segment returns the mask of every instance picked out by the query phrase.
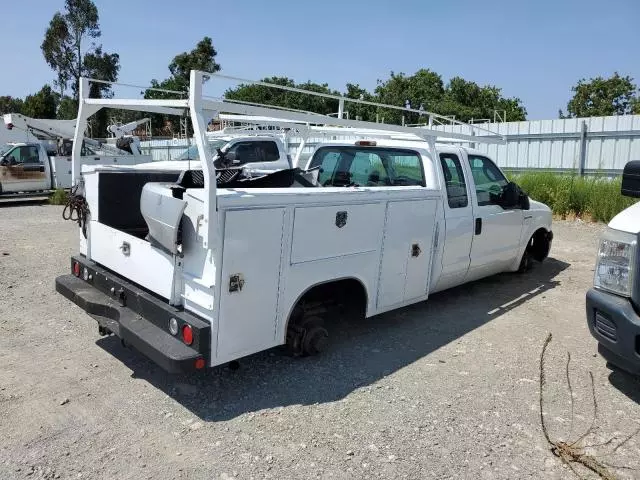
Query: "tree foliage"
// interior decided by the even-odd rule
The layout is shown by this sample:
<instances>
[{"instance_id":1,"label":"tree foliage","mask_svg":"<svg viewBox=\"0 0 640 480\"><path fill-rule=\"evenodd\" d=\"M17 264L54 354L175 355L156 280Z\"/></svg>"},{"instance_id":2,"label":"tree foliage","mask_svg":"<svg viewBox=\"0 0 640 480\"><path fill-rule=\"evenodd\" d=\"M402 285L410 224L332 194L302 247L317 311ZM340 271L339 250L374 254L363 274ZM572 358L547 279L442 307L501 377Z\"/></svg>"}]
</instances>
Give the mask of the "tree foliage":
<instances>
[{"instance_id":1,"label":"tree foliage","mask_svg":"<svg viewBox=\"0 0 640 480\"><path fill-rule=\"evenodd\" d=\"M337 113L338 109L338 100L331 99L261 85L251 84L242 84L235 89L225 91L225 98L231 100L238 100L246 102L277 106L325 114ZM341 93L330 90L327 84L319 84L308 81L297 85L292 79L285 77L270 77L262 79L262 82L297 88L309 91L321 93L338 95Z\"/></svg>"},{"instance_id":2,"label":"tree foliage","mask_svg":"<svg viewBox=\"0 0 640 480\"><path fill-rule=\"evenodd\" d=\"M173 58L168 67L170 75L167 79L160 81L156 79L150 80L152 88L185 93L172 93L149 89L144 91L144 99L160 99L183 98L188 94L191 70L197 70L214 73L220 70L221 66L216 61L217 52L210 37L205 36L191 51L178 54ZM165 135L174 135L179 129L179 118L157 114L153 114L151 117L153 130L159 130Z\"/></svg>"},{"instance_id":3,"label":"tree foliage","mask_svg":"<svg viewBox=\"0 0 640 480\"><path fill-rule=\"evenodd\" d=\"M63 120L76 119L78 112L78 101L73 98L68 96L63 96L58 103L57 118Z\"/></svg>"},{"instance_id":4,"label":"tree foliage","mask_svg":"<svg viewBox=\"0 0 640 480\"><path fill-rule=\"evenodd\" d=\"M596 77L589 80L582 79L572 88L573 98L568 102L566 115L560 110L560 117L582 117L601 116L622 115L634 113L640 113L640 92L630 76L621 77L616 71L610 78Z\"/></svg>"},{"instance_id":5,"label":"tree foliage","mask_svg":"<svg viewBox=\"0 0 640 480\"><path fill-rule=\"evenodd\" d=\"M62 97L71 86L72 96L77 100L79 93L79 83L82 76L111 81L116 81L120 67L118 54L110 54L103 52L101 45L96 45L94 40L101 36L97 6L90 0L65 0L65 7L63 12L56 12L50 22L41 46L44 57L48 65L55 71L57 77L55 83ZM109 85L97 85L92 87L91 95L95 97L102 97L110 91ZM90 47L86 47L86 41L91 41Z\"/></svg>"},{"instance_id":6,"label":"tree foliage","mask_svg":"<svg viewBox=\"0 0 640 480\"><path fill-rule=\"evenodd\" d=\"M40 91L32 95L28 95L25 99L22 108L22 113L28 117L46 119L55 119L56 117L58 101L58 95L52 89L50 85L44 85Z\"/></svg>"},{"instance_id":7,"label":"tree foliage","mask_svg":"<svg viewBox=\"0 0 640 480\"><path fill-rule=\"evenodd\" d=\"M25 102L21 99L10 96L0 96L0 115L12 113L22 113L23 103Z\"/></svg>"},{"instance_id":8,"label":"tree foliage","mask_svg":"<svg viewBox=\"0 0 640 480\"><path fill-rule=\"evenodd\" d=\"M453 78L446 86L440 75L428 69L422 69L411 75L392 72L387 80L379 80L373 94L356 84L348 83L344 94L330 89L328 85L309 82L297 84L291 79L283 77L264 78L264 82L290 86L313 91L342 95L346 97L419 110L420 108L464 121L483 118L493 119L495 110L506 111L507 120L525 120L526 111L519 98L504 98L499 88L492 86L481 86L458 77ZM325 114L338 112L338 100L314 97L295 92L288 92L261 85L239 85L225 92L225 98L305 110ZM405 123L423 123L427 121L427 117L417 113L404 112L400 110L347 102L345 108L351 118L358 118L369 121L381 121L399 124L404 120Z\"/></svg>"}]
</instances>

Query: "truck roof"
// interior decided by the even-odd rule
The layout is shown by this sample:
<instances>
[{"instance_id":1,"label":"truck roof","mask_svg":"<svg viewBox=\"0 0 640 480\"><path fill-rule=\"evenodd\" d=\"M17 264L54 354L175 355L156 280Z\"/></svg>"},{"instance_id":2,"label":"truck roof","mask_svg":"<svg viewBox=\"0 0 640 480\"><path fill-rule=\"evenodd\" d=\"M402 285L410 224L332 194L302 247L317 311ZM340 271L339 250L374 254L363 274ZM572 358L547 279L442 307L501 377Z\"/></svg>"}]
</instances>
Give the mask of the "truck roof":
<instances>
[{"instance_id":1,"label":"truck roof","mask_svg":"<svg viewBox=\"0 0 640 480\"><path fill-rule=\"evenodd\" d=\"M373 136L365 141L375 141L377 146L395 148L409 148L415 150L420 150L428 152L428 144L426 141L412 140L377 139ZM456 145L449 143L440 143L436 143L438 151L453 151L456 149L461 149L472 154L485 155L484 153L476 149L462 145ZM319 148L330 146L356 146L356 142L362 141L362 139L356 140L338 140L327 142L320 142L315 146L314 151Z\"/></svg>"}]
</instances>

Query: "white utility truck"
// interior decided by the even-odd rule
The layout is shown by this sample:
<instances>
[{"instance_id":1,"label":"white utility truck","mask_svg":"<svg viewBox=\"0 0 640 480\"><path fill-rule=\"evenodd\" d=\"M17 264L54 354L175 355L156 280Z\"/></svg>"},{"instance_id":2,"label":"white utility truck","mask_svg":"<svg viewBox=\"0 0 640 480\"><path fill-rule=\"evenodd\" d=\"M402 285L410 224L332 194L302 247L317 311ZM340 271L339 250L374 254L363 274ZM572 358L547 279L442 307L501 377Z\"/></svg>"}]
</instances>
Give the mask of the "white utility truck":
<instances>
[{"instance_id":1,"label":"white utility truck","mask_svg":"<svg viewBox=\"0 0 640 480\"><path fill-rule=\"evenodd\" d=\"M0 194L47 192L60 188L67 189L72 186L72 163L71 159L72 139L75 134L75 122L70 121L34 119L20 114L5 114L4 119L6 127L11 130L15 129L25 131L40 139L35 141L10 143L0 147ZM151 157L140 155L138 150L125 151L109 145L101 144L94 140L81 138L82 149L80 153L83 164L107 165L127 165L150 161Z\"/></svg>"},{"instance_id":2,"label":"white utility truck","mask_svg":"<svg viewBox=\"0 0 640 480\"><path fill-rule=\"evenodd\" d=\"M640 376L640 255L638 255L638 242L640 235L640 201L622 211L611 220L602 236L596 261L593 287L586 294L586 314L588 326L592 335L598 342L598 351L611 365ZM630 161L624 168L621 191L622 195L640 199L640 161Z\"/></svg>"},{"instance_id":3,"label":"white utility truck","mask_svg":"<svg viewBox=\"0 0 640 480\"><path fill-rule=\"evenodd\" d=\"M170 372L181 372L223 364L271 347L286 344L294 354L311 355L321 352L328 344L327 318L337 312L371 316L425 300L434 292L500 272L527 270L532 260L543 261L548 254L552 243L551 209L528 198L486 155L469 148L436 142L504 142L503 137L447 134L434 130L323 117L326 126L370 130L380 135L352 142L339 141L317 145L306 169L292 168L256 177L242 177L241 170L208 150L205 130L208 119L224 113L320 123L317 115L202 97L203 72L192 71L188 100L87 99L89 79L82 80L76 137L84 131L88 117L104 107L181 114L188 107L201 160L198 168L160 166L156 168L80 166L79 142L75 141L73 156L74 180L80 184L74 203L85 219L79 230L79 252L70 259L70 273L56 278L56 290L96 319L101 335L113 334Z\"/></svg>"},{"instance_id":4,"label":"white utility truck","mask_svg":"<svg viewBox=\"0 0 640 480\"><path fill-rule=\"evenodd\" d=\"M281 139L276 135L267 135L263 132L259 131L252 133L248 131L239 131L216 136L207 135L207 145L211 155L217 158L215 167L220 169L222 160L227 162L234 167L241 167L244 175L249 176L260 175L293 168L293 161ZM194 144L178 157L175 161L199 162L198 146ZM197 168L194 163L190 168Z\"/></svg>"}]
</instances>

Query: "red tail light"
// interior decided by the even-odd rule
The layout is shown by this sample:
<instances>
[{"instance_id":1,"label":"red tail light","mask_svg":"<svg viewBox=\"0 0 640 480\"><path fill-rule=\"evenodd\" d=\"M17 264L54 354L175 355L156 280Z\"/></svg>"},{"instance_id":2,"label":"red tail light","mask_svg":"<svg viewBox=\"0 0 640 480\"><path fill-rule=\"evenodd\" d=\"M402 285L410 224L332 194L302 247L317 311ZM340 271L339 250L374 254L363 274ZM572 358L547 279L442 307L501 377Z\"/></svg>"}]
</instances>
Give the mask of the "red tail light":
<instances>
[{"instance_id":1,"label":"red tail light","mask_svg":"<svg viewBox=\"0 0 640 480\"><path fill-rule=\"evenodd\" d=\"M81 267L80 269L80 264L77 262L73 262L73 274L77 277L81 276L80 275Z\"/></svg>"},{"instance_id":2,"label":"red tail light","mask_svg":"<svg viewBox=\"0 0 640 480\"><path fill-rule=\"evenodd\" d=\"M205 366L205 360L202 358L198 358L195 362L195 368L198 369L203 369Z\"/></svg>"},{"instance_id":3,"label":"red tail light","mask_svg":"<svg viewBox=\"0 0 640 480\"><path fill-rule=\"evenodd\" d=\"M190 325L187 325L183 326L182 331L183 340L185 344L190 345L193 343L193 333L192 328Z\"/></svg>"}]
</instances>

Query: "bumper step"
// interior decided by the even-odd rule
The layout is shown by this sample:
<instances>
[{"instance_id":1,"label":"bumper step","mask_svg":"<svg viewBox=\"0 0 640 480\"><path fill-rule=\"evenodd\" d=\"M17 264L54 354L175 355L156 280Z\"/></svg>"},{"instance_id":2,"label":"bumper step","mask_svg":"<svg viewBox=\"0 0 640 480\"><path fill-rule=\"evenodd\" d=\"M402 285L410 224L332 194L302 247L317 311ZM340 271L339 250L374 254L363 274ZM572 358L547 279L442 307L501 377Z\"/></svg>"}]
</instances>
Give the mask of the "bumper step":
<instances>
[{"instance_id":1,"label":"bumper step","mask_svg":"<svg viewBox=\"0 0 640 480\"><path fill-rule=\"evenodd\" d=\"M195 364L197 360L203 359L203 355L186 345L182 341L163 330L127 307L122 306L114 300L81 279L71 274L56 277L56 291L61 294L87 312L101 327L105 328L170 373L178 373L196 370Z\"/></svg>"}]
</instances>

